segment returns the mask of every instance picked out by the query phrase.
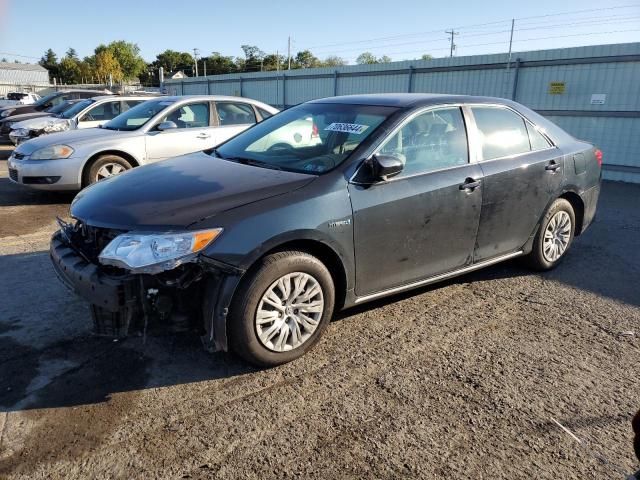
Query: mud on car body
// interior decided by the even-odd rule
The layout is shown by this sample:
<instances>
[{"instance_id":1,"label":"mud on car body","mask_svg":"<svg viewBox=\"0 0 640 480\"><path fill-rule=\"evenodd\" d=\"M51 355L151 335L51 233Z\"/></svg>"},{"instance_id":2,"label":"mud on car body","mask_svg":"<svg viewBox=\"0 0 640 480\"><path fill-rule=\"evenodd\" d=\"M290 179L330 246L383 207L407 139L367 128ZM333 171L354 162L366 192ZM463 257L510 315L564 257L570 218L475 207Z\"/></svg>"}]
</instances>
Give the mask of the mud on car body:
<instances>
[{"instance_id":1,"label":"mud on car body","mask_svg":"<svg viewBox=\"0 0 640 480\"><path fill-rule=\"evenodd\" d=\"M480 97L398 94L337 97L309 102L280 113L213 149L138 168L99 182L80 192L71 205L72 224L63 223L51 242L51 258L61 280L90 302L97 332L124 336L136 330L195 328L211 350L233 350L255 365L271 366L294 360L314 346L334 311L464 273L519 256L538 271L553 268L564 258L575 236L581 234L594 218L601 180L601 153L590 144L577 140L527 108L511 101ZM283 134L303 120L313 126L314 142L283 143Z\"/></svg>"}]
</instances>

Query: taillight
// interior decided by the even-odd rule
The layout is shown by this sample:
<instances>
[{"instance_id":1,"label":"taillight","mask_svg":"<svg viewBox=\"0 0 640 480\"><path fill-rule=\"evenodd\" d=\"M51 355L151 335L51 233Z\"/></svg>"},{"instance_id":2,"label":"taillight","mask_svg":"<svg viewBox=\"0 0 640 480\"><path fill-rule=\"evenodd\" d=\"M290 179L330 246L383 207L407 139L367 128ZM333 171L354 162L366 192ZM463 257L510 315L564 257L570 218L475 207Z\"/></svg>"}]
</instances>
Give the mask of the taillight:
<instances>
[{"instance_id":1,"label":"taillight","mask_svg":"<svg viewBox=\"0 0 640 480\"><path fill-rule=\"evenodd\" d=\"M601 167L602 165L603 158L603 154L601 150L596 148L594 153L599 166Z\"/></svg>"},{"instance_id":2,"label":"taillight","mask_svg":"<svg viewBox=\"0 0 640 480\"><path fill-rule=\"evenodd\" d=\"M317 126L314 122L312 125L312 131L311 138L318 138L319 136L319 131Z\"/></svg>"}]
</instances>

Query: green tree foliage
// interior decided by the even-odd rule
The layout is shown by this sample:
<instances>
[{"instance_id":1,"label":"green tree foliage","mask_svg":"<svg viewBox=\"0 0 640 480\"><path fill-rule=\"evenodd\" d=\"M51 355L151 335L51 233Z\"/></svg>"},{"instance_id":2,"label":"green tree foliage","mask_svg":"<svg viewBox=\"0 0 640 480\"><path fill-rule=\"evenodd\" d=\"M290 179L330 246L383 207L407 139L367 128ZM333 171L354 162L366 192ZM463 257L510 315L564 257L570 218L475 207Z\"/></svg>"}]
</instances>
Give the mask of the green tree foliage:
<instances>
[{"instance_id":1,"label":"green tree foliage","mask_svg":"<svg viewBox=\"0 0 640 480\"><path fill-rule=\"evenodd\" d=\"M421 56L421 60L432 60L433 58L433 56L429 54L424 54Z\"/></svg>"},{"instance_id":2,"label":"green tree foliage","mask_svg":"<svg viewBox=\"0 0 640 480\"><path fill-rule=\"evenodd\" d=\"M342 58L338 56L329 56L322 62L322 66L329 67L339 66L343 66L347 64L347 61Z\"/></svg>"},{"instance_id":3,"label":"green tree foliage","mask_svg":"<svg viewBox=\"0 0 640 480\"><path fill-rule=\"evenodd\" d=\"M304 50L297 53L294 59L295 68L313 68L321 66L321 63L319 59L313 55L311 51L307 50Z\"/></svg>"},{"instance_id":4,"label":"green tree foliage","mask_svg":"<svg viewBox=\"0 0 640 480\"><path fill-rule=\"evenodd\" d=\"M194 60L191 54L187 52L180 52L168 49L157 55L155 60L152 64L154 68L163 67L165 73L174 72L181 70L188 70L192 68L194 63Z\"/></svg>"},{"instance_id":5,"label":"green tree foliage","mask_svg":"<svg viewBox=\"0 0 640 480\"><path fill-rule=\"evenodd\" d=\"M358 64L374 64L378 63L378 61L376 57L370 52L364 52L357 57L356 62Z\"/></svg>"},{"instance_id":6,"label":"green tree foliage","mask_svg":"<svg viewBox=\"0 0 640 480\"><path fill-rule=\"evenodd\" d=\"M50 79L57 78L58 76L58 61L57 56L53 50L49 48L42 57L39 62L40 65L48 70Z\"/></svg>"},{"instance_id":7,"label":"green tree foliage","mask_svg":"<svg viewBox=\"0 0 640 480\"><path fill-rule=\"evenodd\" d=\"M263 61L266 54L256 46L248 45L240 45L245 55L245 59L236 58L236 64L239 70L247 72L252 71L259 71L263 69Z\"/></svg>"},{"instance_id":8,"label":"green tree foliage","mask_svg":"<svg viewBox=\"0 0 640 480\"><path fill-rule=\"evenodd\" d=\"M203 59L206 60L207 74L208 75L222 74L235 72L237 69L237 67L232 56L224 56L217 52L213 52L210 56Z\"/></svg>"},{"instance_id":9,"label":"green tree foliage","mask_svg":"<svg viewBox=\"0 0 640 480\"><path fill-rule=\"evenodd\" d=\"M143 58L139 54L140 50L137 44L122 40L114 41L106 45L102 44L95 48L96 59L99 53L109 52L119 65L121 74L120 80L133 80L140 76L146 70L147 65Z\"/></svg>"},{"instance_id":10,"label":"green tree foliage","mask_svg":"<svg viewBox=\"0 0 640 480\"><path fill-rule=\"evenodd\" d=\"M103 83L108 83L111 78L115 82L123 80L125 75L118 60L110 50L105 49L95 54L95 73L98 79Z\"/></svg>"}]
</instances>

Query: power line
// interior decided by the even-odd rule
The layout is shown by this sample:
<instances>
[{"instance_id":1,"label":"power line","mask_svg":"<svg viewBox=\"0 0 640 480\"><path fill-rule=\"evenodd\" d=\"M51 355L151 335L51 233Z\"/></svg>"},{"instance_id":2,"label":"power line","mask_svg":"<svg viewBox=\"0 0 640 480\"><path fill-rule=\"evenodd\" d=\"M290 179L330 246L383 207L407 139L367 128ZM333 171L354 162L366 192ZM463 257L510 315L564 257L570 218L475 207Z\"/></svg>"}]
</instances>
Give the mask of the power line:
<instances>
[{"instance_id":1,"label":"power line","mask_svg":"<svg viewBox=\"0 0 640 480\"><path fill-rule=\"evenodd\" d=\"M306 49L312 50L325 47L330 47L354 44L370 43L372 42L419 36L434 33L439 33L442 29L428 31L418 32L410 34L404 34L391 36L372 38L363 40L325 44L306 47ZM567 15L571 15L594 12L616 10L628 8L638 8L639 4L632 4L630 5L623 5L593 9L588 9L571 11L558 13L515 18L517 22L524 20L536 19ZM465 25L459 26L452 28L459 30L492 25L503 24L507 25L511 23L511 19L505 19L496 21L477 24Z\"/></svg>"}]
</instances>

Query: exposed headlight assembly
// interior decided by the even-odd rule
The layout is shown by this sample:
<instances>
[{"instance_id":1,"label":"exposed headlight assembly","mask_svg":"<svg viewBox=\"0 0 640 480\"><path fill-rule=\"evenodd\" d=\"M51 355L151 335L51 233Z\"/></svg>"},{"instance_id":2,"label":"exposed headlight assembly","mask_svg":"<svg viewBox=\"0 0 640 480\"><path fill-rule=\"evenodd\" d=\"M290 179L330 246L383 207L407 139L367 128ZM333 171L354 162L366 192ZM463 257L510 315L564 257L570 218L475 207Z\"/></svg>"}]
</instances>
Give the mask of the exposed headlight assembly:
<instances>
[{"instance_id":1,"label":"exposed headlight assembly","mask_svg":"<svg viewBox=\"0 0 640 480\"><path fill-rule=\"evenodd\" d=\"M49 122L43 129L44 132L49 133L59 132L68 130L70 127L70 123L67 119L63 121Z\"/></svg>"},{"instance_id":2,"label":"exposed headlight assembly","mask_svg":"<svg viewBox=\"0 0 640 480\"><path fill-rule=\"evenodd\" d=\"M31 154L30 159L33 160L46 160L65 159L70 157L74 153L74 149L66 145L53 145L38 150Z\"/></svg>"},{"instance_id":3,"label":"exposed headlight assembly","mask_svg":"<svg viewBox=\"0 0 640 480\"><path fill-rule=\"evenodd\" d=\"M1 113L0 111L0 118L4 118L7 117L12 114L15 110L16 109L9 109L5 110L4 109Z\"/></svg>"},{"instance_id":4,"label":"exposed headlight assembly","mask_svg":"<svg viewBox=\"0 0 640 480\"><path fill-rule=\"evenodd\" d=\"M26 128L17 128L19 129L15 129L10 132L10 137L28 137L30 133L30 130Z\"/></svg>"},{"instance_id":5,"label":"exposed headlight assembly","mask_svg":"<svg viewBox=\"0 0 640 480\"><path fill-rule=\"evenodd\" d=\"M99 262L104 265L110 265L126 269L133 273L145 273L152 274L173 269L180 265L194 260L199 252L216 239L222 232L222 227L208 230L174 233L141 233L132 232L119 235L108 244L99 255Z\"/></svg>"}]
</instances>

